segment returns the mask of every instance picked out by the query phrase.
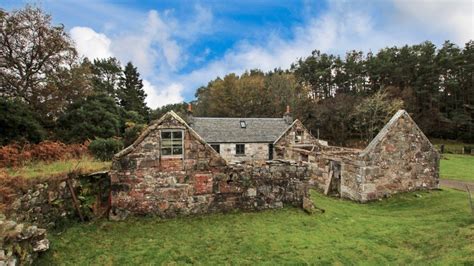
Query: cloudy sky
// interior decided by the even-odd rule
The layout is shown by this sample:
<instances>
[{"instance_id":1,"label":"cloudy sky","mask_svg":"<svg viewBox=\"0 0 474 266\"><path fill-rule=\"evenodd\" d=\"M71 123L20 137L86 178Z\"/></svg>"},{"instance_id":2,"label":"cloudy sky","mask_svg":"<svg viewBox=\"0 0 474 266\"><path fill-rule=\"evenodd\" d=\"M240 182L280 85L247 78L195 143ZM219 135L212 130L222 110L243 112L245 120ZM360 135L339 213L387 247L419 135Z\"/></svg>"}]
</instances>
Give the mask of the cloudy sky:
<instances>
[{"instance_id":1,"label":"cloudy sky","mask_svg":"<svg viewBox=\"0 0 474 266\"><path fill-rule=\"evenodd\" d=\"M50 0L34 1L2 0L2 7L8 10L20 8L26 3L34 3L53 15L54 23L63 23L77 46L79 53L90 58L103 58L115 56L124 64L130 60L137 66L144 80L145 89L148 95L147 104L154 108L170 103L193 100L196 89L211 80L230 72L241 73L247 69L258 68L265 71L278 67L287 68L297 59L309 55L314 49L342 55L349 50L375 51L384 47L418 43L429 40L438 45L449 39L462 47L469 40L474 39L474 0L443 0L332 1L236 0L213 0L191 1L162 0L146 1L119 0L115 1L90 0Z\"/></svg>"}]
</instances>

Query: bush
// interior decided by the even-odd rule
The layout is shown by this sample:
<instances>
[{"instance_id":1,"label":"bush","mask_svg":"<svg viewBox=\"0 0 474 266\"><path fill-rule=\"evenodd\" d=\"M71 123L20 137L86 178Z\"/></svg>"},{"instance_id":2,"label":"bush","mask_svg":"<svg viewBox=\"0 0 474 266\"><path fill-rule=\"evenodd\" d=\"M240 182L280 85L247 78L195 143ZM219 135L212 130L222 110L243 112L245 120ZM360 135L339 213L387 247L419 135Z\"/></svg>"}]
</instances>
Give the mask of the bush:
<instances>
[{"instance_id":1,"label":"bush","mask_svg":"<svg viewBox=\"0 0 474 266\"><path fill-rule=\"evenodd\" d=\"M94 95L72 104L58 120L57 136L65 142L82 142L88 139L101 138L110 138L119 135L121 122L120 115L120 110L117 106L114 99L105 95Z\"/></svg>"},{"instance_id":2,"label":"bush","mask_svg":"<svg viewBox=\"0 0 474 266\"><path fill-rule=\"evenodd\" d=\"M143 124L136 124L131 122L127 122L123 137L124 139L124 146L128 146L132 144L138 137L145 128L147 126Z\"/></svg>"},{"instance_id":3,"label":"bush","mask_svg":"<svg viewBox=\"0 0 474 266\"><path fill-rule=\"evenodd\" d=\"M123 143L119 140L114 138L102 139L104 138L97 138L96 140L92 141L89 145L89 151L93 154L96 159L104 161L107 161L112 159L115 153L119 152L123 147Z\"/></svg>"},{"instance_id":4,"label":"bush","mask_svg":"<svg viewBox=\"0 0 474 266\"><path fill-rule=\"evenodd\" d=\"M13 141L25 141L37 143L46 137L46 132L39 121L36 113L31 110L29 106L22 102L17 100L0 99L0 144L6 144Z\"/></svg>"},{"instance_id":5,"label":"bush","mask_svg":"<svg viewBox=\"0 0 474 266\"><path fill-rule=\"evenodd\" d=\"M17 143L13 143L2 147L0 147L0 167L19 167L24 165L29 162L38 161L52 162L58 160L76 159L88 154L87 144L72 144L68 145L61 142L48 141L44 141L38 144L28 144L28 143L21 145Z\"/></svg>"}]
</instances>

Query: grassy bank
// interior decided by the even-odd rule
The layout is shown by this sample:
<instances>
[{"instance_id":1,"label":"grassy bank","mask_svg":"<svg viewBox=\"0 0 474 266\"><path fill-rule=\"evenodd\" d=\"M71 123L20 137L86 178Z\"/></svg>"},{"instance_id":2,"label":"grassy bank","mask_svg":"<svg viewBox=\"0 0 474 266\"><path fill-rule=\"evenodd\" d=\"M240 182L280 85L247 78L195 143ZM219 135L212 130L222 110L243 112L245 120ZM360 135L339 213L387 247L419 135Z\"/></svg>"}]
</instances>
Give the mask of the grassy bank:
<instances>
[{"instance_id":1,"label":"grassy bank","mask_svg":"<svg viewBox=\"0 0 474 266\"><path fill-rule=\"evenodd\" d=\"M251 213L217 214L202 217L162 220L155 218L134 219L121 222L101 221L89 224L79 224L58 235L51 234L51 250L40 259L40 265L61 264L104 264L109 265L161 263L238 264L326 263L347 264L353 263L384 264L390 263L401 264L474 264L474 222L464 193L451 190L403 194L384 201L367 204L359 204L322 196L314 192L313 199L318 206L326 210L325 214L309 215L297 208Z\"/></svg>"},{"instance_id":2,"label":"grassy bank","mask_svg":"<svg viewBox=\"0 0 474 266\"><path fill-rule=\"evenodd\" d=\"M446 179L450 179L470 181L474 181L474 156L470 155L448 154L443 154L440 163L440 174L441 178Z\"/></svg>"},{"instance_id":3,"label":"grassy bank","mask_svg":"<svg viewBox=\"0 0 474 266\"><path fill-rule=\"evenodd\" d=\"M61 160L49 163L43 162L38 162L30 163L22 167L16 168L6 168L7 174L11 176L22 176L26 178L30 178L47 177L56 175L65 174L73 170L80 170L84 172L91 172L103 170L110 168L110 162L104 162L95 160L89 156L85 156L80 159Z\"/></svg>"}]
</instances>

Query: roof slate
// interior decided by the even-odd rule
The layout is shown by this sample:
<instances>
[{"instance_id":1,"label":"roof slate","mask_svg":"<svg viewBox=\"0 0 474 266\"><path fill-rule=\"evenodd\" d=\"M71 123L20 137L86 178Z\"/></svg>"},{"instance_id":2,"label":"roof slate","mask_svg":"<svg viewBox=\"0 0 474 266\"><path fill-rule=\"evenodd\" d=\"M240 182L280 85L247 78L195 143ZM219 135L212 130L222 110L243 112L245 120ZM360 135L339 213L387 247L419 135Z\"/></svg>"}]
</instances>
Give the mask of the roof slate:
<instances>
[{"instance_id":1,"label":"roof slate","mask_svg":"<svg viewBox=\"0 0 474 266\"><path fill-rule=\"evenodd\" d=\"M208 143L273 143L290 125L282 118L224 118L202 117L194 117L190 126ZM246 125L246 128L241 128L240 121L245 121Z\"/></svg>"}]
</instances>

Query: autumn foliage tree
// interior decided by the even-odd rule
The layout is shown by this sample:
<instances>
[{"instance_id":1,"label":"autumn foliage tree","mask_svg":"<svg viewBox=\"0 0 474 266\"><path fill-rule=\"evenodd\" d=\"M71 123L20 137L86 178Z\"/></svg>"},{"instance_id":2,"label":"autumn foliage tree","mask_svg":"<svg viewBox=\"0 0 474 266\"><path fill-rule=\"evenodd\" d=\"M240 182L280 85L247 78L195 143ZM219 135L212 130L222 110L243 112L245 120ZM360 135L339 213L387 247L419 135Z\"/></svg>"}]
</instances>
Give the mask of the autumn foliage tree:
<instances>
[{"instance_id":1,"label":"autumn foliage tree","mask_svg":"<svg viewBox=\"0 0 474 266\"><path fill-rule=\"evenodd\" d=\"M87 94L90 87L88 83L87 70L83 69L77 60L77 53L71 40L64 30L63 25L52 25L50 16L44 13L38 8L27 5L24 9L17 10L10 13L2 12L0 19L0 57L0 94L4 97L20 99L30 105L32 109L42 115L42 119L46 121L54 120L58 113L63 110L68 103Z\"/></svg>"}]
</instances>

